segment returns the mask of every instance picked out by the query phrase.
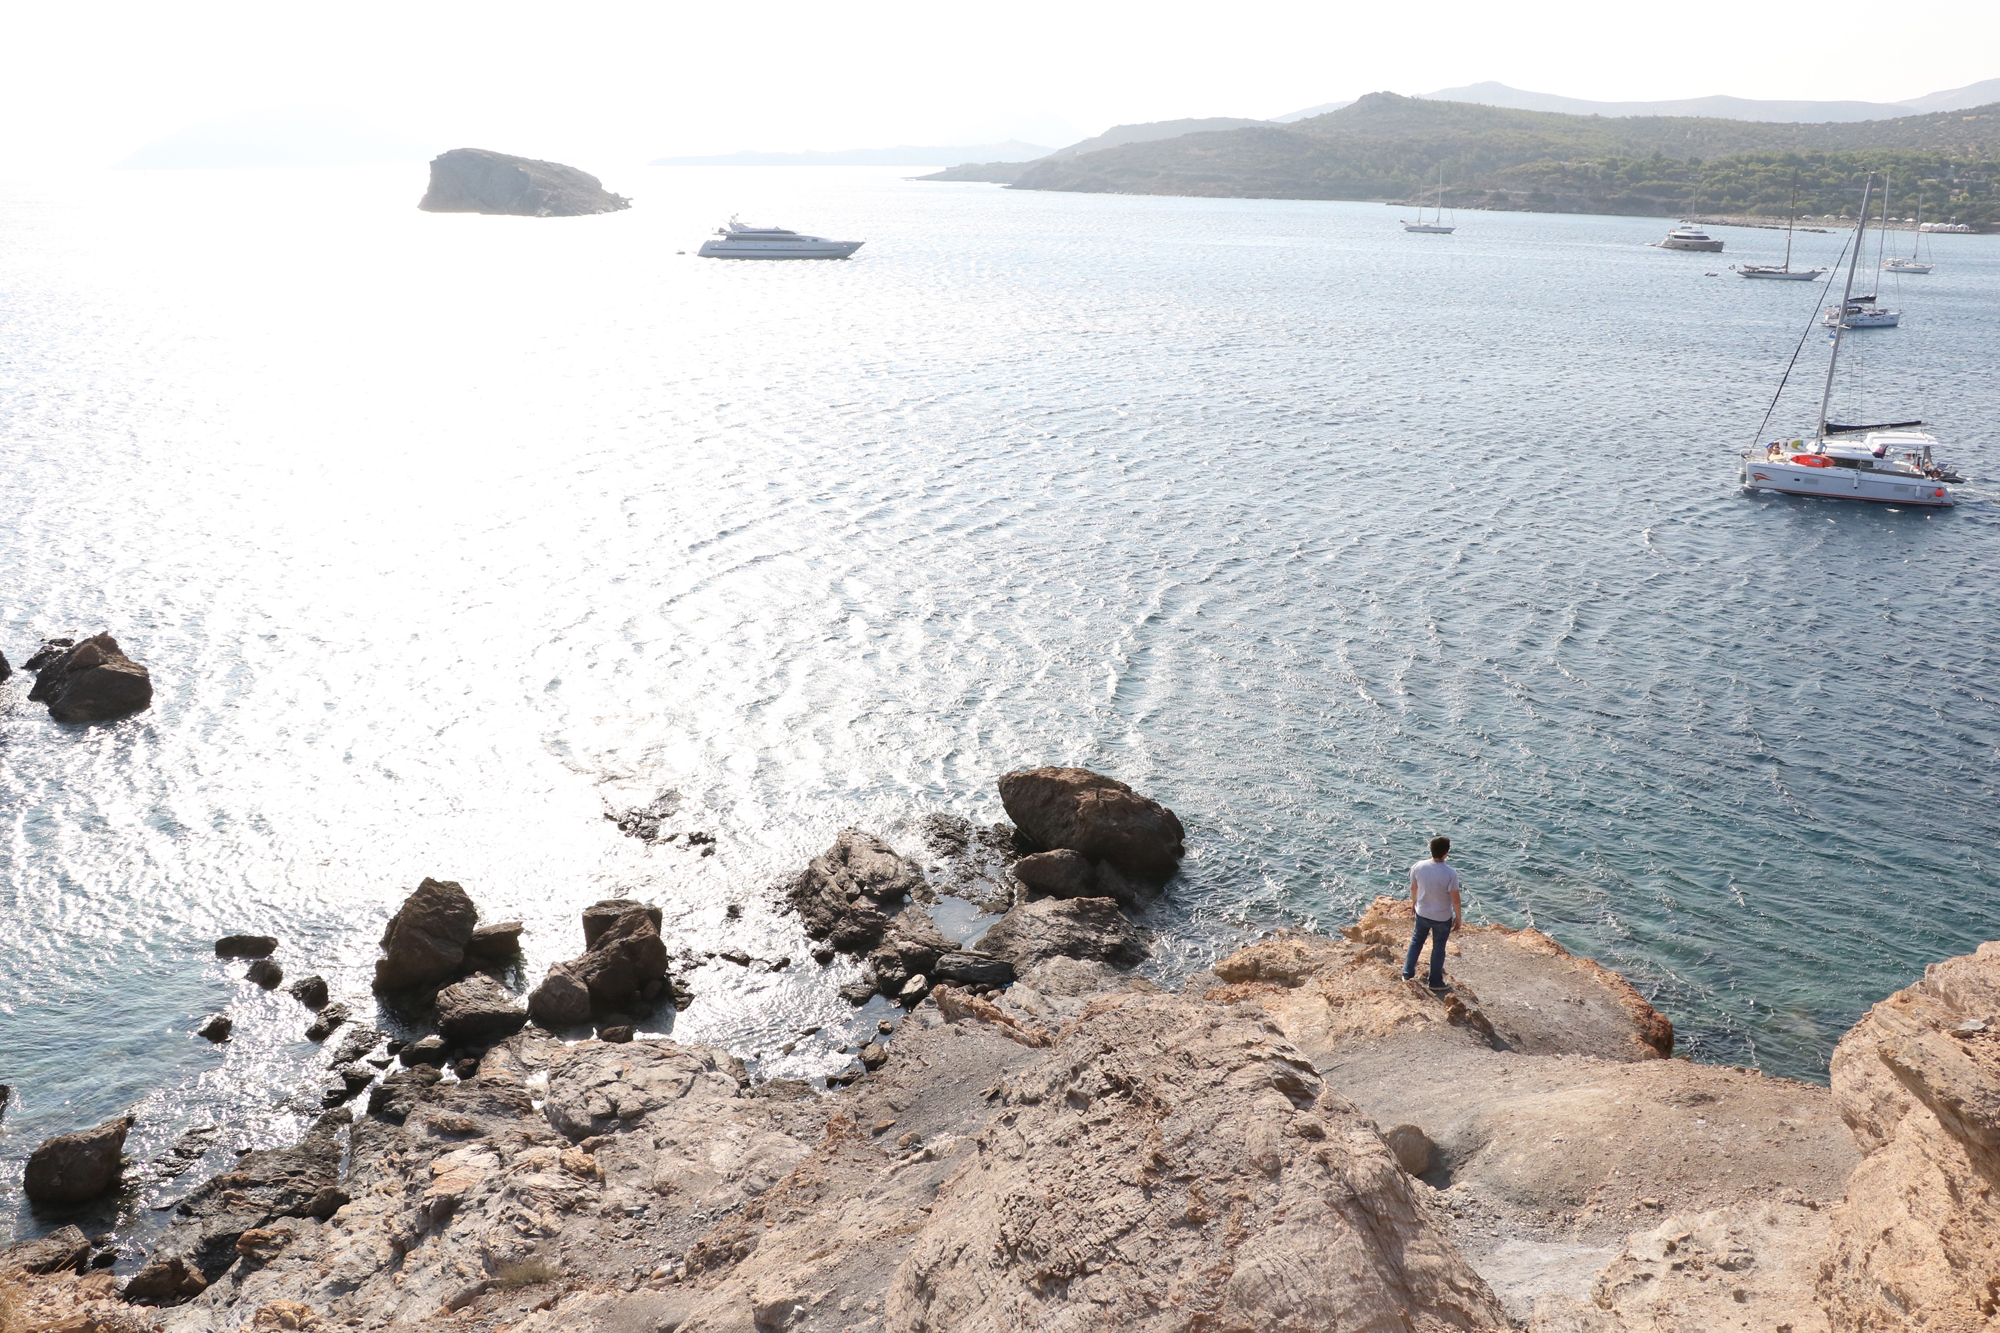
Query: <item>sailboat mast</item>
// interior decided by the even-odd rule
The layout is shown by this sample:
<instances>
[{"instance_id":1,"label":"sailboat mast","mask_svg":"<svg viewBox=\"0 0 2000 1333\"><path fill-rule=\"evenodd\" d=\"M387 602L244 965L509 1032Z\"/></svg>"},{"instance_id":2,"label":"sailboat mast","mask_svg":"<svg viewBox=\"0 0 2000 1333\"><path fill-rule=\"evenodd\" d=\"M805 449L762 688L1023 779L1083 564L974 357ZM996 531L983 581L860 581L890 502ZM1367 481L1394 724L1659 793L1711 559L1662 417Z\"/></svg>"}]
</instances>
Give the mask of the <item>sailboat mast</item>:
<instances>
[{"instance_id":1,"label":"sailboat mast","mask_svg":"<svg viewBox=\"0 0 2000 1333\"><path fill-rule=\"evenodd\" d=\"M1839 313L1834 329L1834 341L1819 411L1818 438L1823 441L1826 437L1827 415L1842 338L1846 330L1847 304L1851 296L1860 251L1865 241L1866 214L1875 174L1871 172L1866 181L1857 224L1857 231Z\"/></svg>"},{"instance_id":2,"label":"sailboat mast","mask_svg":"<svg viewBox=\"0 0 2000 1333\"><path fill-rule=\"evenodd\" d=\"M1788 273L1793 241L1793 228L1795 224L1796 210L1797 180L1796 173L1788 217L1787 238L1787 245L1784 262L1784 271Z\"/></svg>"}]
</instances>

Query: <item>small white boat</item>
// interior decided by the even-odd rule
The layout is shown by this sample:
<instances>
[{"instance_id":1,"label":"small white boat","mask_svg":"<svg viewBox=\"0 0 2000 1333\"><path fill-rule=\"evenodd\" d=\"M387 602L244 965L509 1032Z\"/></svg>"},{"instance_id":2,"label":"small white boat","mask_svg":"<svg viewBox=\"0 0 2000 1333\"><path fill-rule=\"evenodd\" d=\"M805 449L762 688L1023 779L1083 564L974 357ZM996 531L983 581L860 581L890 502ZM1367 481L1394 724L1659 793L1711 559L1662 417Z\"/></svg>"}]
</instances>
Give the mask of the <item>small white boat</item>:
<instances>
[{"instance_id":1,"label":"small white boat","mask_svg":"<svg viewBox=\"0 0 2000 1333\"><path fill-rule=\"evenodd\" d=\"M1826 327L1851 329L1895 327L1899 325L1901 312L1883 309L1876 305L1873 297L1856 299L1839 307L1828 307L1820 323Z\"/></svg>"},{"instance_id":2,"label":"small white boat","mask_svg":"<svg viewBox=\"0 0 2000 1333\"><path fill-rule=\"evenodd\" d=\"M1439 181L1437 195L1437 212L1434 221L1430 223L1423 222L1424 211L1420 205L1418 219L1415 223L1405 220L1401 222L1406 233L1429 234L1453 234L1456 224L1444 224L1443 219L1444 211L1442 203L1443 166L1441 162L1439 172Z\"/></svg>"},{"instance_id":3,"label":"small white boat","mask_svg":"<svg viewBox=\"0 0 2000 1333\"><path fill-rule=\"evenodd\" d=\"M1814 438L1770 442L1742 453L1738 480L1745 490L1930 508L1950 507L1956 503L1950 487L1963 479L1933 456L1937 443L1921 419L1848 426L1827 420L1845 331L1854 326L1843 319L1836 322ZM1841 305L1833 314L1873 299L1853 297L1854 278L1866 229L1867 204L1875 179L1871 173L1866 184ZM1774 409L1783 389L1783 381L1771 404Z\"/></svg>"},{"instance_id":4,"label":"small white boat","mask_svg":"<svg viewBox=\"0 0 2000 1333\"><path fill-rule=\"evenodd\" d=\"M1725 244L1720 240L1712 238L1704 231L1696 227L1685 226L1671 229L1663 241L1656 243L1661 249L1720 253Z\"/></svg>"},{"instance_id":5,"label":"small white boat","mask_svg":"<svg viewBox=\"0 0 2000 1333\"><path fill-rule=\"evenodd\" d=\"M698 257L762 260L798 260L845 259L854 254L865 242L832 240L779 228L762 228L745 226L733 216L728 225L717 229L713 238L704 242L697 251Z\"/></svg>"}]
</instances>

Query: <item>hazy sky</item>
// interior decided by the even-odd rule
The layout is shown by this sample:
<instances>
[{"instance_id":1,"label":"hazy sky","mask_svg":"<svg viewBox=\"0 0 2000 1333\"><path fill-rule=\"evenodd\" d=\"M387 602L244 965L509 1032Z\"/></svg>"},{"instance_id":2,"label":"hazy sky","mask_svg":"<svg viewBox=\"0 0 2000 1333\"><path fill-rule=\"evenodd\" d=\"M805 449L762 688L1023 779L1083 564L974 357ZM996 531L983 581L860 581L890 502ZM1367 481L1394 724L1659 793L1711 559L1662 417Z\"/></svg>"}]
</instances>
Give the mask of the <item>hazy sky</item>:
<instances>
[{"instance_id":1,"label":"hazy sky","mask_svg":"<svg viewBox=\"0 0 2000 1333\"><path fill-rule=\"evenodd\" d=\"M48 4L0 0L0 168L111 164L146 142L208 117L299 103L359 112L386 128L439 144L466 143L599 164L673 153L856 147L1092 134L1114 123L1202 115L1268 116L1377 89L1413 93L1490 79L1529 89L1604 100L1707 95L1888 101L2000 76L2000 4L1917 10L1856 1L1692 9L1613 3L1308 3L1274 0L1255 5L1020 0L1002 5L750 3L394 4L140 3Z\"/></svg>"}]
</instances>

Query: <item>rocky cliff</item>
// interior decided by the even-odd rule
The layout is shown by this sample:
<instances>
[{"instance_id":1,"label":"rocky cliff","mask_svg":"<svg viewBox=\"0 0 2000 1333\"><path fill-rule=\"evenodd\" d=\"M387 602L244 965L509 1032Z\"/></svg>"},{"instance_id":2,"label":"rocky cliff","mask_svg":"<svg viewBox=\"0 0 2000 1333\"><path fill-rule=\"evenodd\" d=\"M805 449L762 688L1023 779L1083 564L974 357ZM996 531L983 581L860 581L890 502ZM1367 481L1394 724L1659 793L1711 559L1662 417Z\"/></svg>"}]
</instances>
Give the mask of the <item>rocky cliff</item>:
<instances>
[{"instance_id":1,"label":"rocky cliff","mask_svg":"<svg viewBox=\"0 0 2000 1333\"><path fill-rule=\"evenodd\" d=\"M432 161L429 189L417 207L429 212L462 212L535 217L575 216L613 212L631 207L628 199L605 191L599 179L571 166L471 148L458 148L443 153Z\"/></svg>"}]
</instances>

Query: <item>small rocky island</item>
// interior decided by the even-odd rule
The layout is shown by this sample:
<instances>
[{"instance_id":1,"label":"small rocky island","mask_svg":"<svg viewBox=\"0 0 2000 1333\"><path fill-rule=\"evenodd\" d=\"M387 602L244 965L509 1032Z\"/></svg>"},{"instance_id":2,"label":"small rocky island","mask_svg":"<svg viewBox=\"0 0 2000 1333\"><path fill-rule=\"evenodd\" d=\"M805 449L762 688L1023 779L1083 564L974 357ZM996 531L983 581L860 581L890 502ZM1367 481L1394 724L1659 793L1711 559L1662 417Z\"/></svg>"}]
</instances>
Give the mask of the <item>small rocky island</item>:
<instances>
[{"instance_id":1,"label":"small rocky island","mask_svg":"<svg viewBox=\"0 0 2000 1333\"><path fill-rule=\"evenodd\" d=\"M850 1077L756 1082L728 1051L643 1038L600 1014L596 1038L564 1040L595 1009L669 991L655 908L619 899L584 909L584 957L555 965L524 1013L478 962L513 949L518 923L482 927L458 885L426 880L384 933L377 987L437 989L440 1034L376 1057L383 1033L360 1028L332 1059L354 1077L294 1148L252 1151L183 1199L130 1277L107 1272L74 1226L0 1252L20 1328L101 1333L234 1333L242 1329L447 1329L475 1333L935 1333L1105 1329L1271 1333L1361 1329L1631 1333L1745 1328L1794 1332L1989 1328L2000 1245L2000 943L1943 963L1866 1015L1834 1053L1831 1089L1673 1058L1674 1028L1620 977L1535 930L1473 925L1452 938L1448 994L1400 978L1410 903L1383 897L1334 938L1287 930L1244 948L1170 994L1132 971L1149 946L1125 910L1170 882L1184 842L1175 812L1086 769L1037 769L1000 779L1011 827L939 826L932 839L957 847L939 877L876 835L850 829L780 891L822 952L867 960L857 1003L879 988L904 1006ZM30 1182L65 1200L111 1188L127 1117L40 1148ZM1000 861L1011 906L981 940L943 937L923 904L992 872ZM469 985L495 1019L448 1030ZM269 953L266 937L229 937L217 954Z\"/></svg>"},{"instance_id":2,"label":"small rocky island","mask_svg":"<svg viewBox=\"0 0 2000 1333\"><path fill-rule=\"evenodd\" d=\"M572 166L473 148L447 150L432 161L429 188L417 207L425 211L537 217L565 217L607 213L630 208L630 200L604 190L599 179Z\"/></svg>"}]
</instances>

